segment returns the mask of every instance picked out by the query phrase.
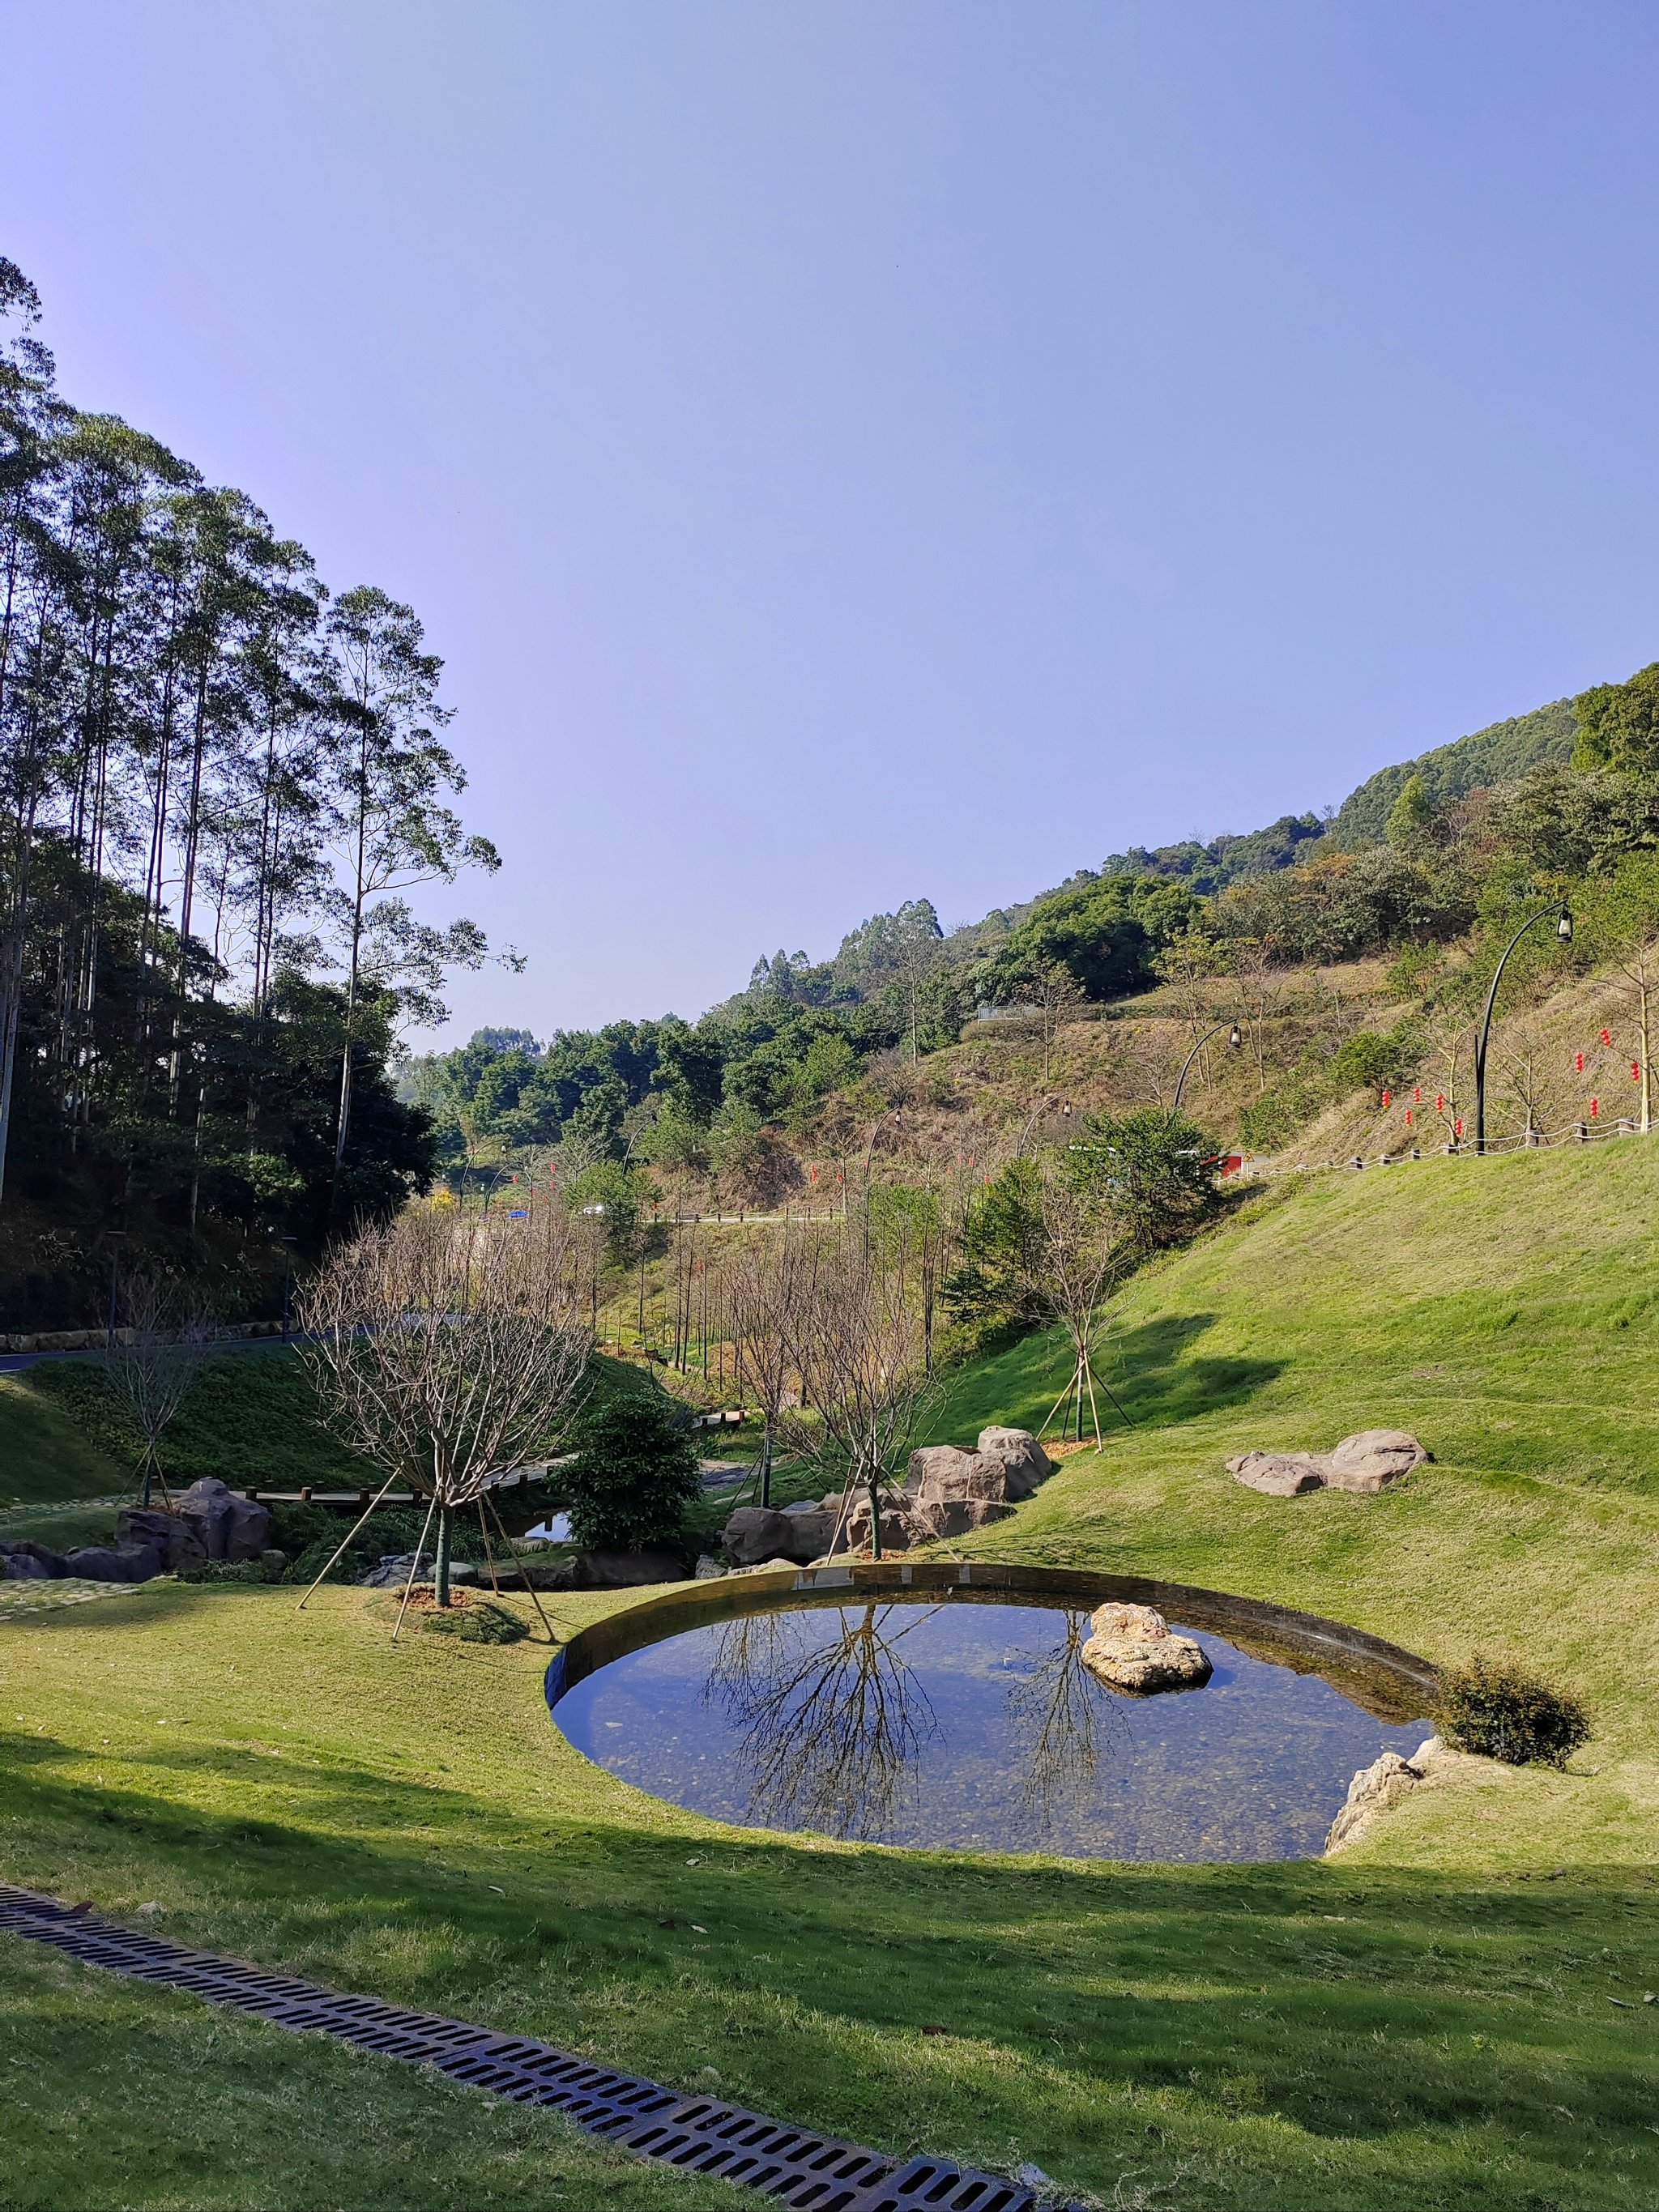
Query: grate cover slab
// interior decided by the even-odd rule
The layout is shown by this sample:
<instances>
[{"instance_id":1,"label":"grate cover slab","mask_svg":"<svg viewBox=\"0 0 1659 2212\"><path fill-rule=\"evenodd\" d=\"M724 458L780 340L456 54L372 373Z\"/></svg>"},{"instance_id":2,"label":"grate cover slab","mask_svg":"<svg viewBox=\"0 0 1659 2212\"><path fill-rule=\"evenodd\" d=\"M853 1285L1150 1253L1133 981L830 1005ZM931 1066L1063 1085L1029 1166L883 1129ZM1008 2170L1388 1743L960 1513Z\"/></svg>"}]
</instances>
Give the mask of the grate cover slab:
<instances>
[{"instance_id":1,"label":"grate cover slab","mask_svg":"<svg viewBox=\"0 0 1659 2212\"><path fill-rule=\"evenodd\" d=\"M519 2103L553 2108L574 2124L643 2158L757 2191L793 2212L1038 2212L1038 2199L1023 2185L928 2156L902 2162L836 2138L788 2126L715 2099L690 2097L545 2044L359 1996L343 1996L318 1984L133 1931L41 1894L0 1883L0 1929L47 1943L84 1963L187 1991L208 2002L246 2011L293 2031L327 2033L389 2058L432 2067L449 2078Z\"/></svg>"}]
</instances>

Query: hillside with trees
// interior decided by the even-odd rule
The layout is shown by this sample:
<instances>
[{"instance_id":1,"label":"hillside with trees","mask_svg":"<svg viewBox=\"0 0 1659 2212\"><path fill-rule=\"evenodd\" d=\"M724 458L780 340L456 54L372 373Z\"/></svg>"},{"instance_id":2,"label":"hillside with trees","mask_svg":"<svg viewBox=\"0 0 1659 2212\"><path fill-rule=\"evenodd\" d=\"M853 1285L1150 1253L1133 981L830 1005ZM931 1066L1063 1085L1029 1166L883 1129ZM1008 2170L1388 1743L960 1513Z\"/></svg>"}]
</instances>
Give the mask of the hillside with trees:
<instances>
[{"instance_id":1,"label":"hillside with trees","mask_svg":"<svg viewBox=\"0 0 1659 2212\"><path fill-rule=\"evenodd\" d=\"M487 958L483 937L465 919L439 928L417 920L408 901L413 888L497 864L488 842L466 833L453 805L465 775L445 740L438 661L414 612L370 585L331 594L305 551L240 490L210 484L186 461L115 415L85 412L58 393L34 289L15 264L0 258L0 1327L76 1325L103 1307L114 1240L167 1269L206 1279L222 1316L270 1310L288 1248L314 1254L330 1233L392 1212L430 1181L434 1146L426 1115L397 1096L392 1073L405 1025L441 1018L444 973Z\"/></svg>"}]
</instances>

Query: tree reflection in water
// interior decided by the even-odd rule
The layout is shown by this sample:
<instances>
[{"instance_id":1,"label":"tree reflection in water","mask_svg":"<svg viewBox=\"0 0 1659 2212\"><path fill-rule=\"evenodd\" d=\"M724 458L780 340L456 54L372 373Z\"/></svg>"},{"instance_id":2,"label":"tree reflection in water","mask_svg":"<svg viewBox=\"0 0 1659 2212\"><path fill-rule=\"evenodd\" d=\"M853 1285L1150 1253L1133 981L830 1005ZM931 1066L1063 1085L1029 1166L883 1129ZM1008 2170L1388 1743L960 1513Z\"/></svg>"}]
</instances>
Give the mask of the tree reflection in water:
<instances>
[{"instance_id":1,"label":"tree reflection in water","mask_svg":"<svg viewBox=\"0 0 1659 2212\"><path fill-rule=\"evenodd\" d=\"M765 1613L733 1620L722 1631L704 1695L717 1699L744 1733L737 1757L750 1786L750 1817L766 1825L813 1827L842 1839L874 1840L890 1830L904 1793L911 1759L937 1731L935 1711L918 1676L896 1647L939 1607L871 1604L838 1607L829 1622L823 1611ZM889 1633L889 1618L897 1612L908 1617Z\"/></svg>"},{"instance_id":2,"label":"tree reflection in water","mask_svg":"<svg viewBox=\"0 0 1659 2212\"><path fill-rule=\"evenodd\" d=\"M1010 1686L1008 1705L1016 1741L1024 1741L1024 1758L1014 1778L1014 1798L1021 1814L1047 1836L1064 1815L1077 1814L1091 1796L1103 1753L1127 1730L1124 1714L1082 1664L1081 1650L1091 1631L1090 1613L1068 1609L1064 1613L1065 1633L1060 1644L1040 1658Z\"/></svg>"}]
</instances>

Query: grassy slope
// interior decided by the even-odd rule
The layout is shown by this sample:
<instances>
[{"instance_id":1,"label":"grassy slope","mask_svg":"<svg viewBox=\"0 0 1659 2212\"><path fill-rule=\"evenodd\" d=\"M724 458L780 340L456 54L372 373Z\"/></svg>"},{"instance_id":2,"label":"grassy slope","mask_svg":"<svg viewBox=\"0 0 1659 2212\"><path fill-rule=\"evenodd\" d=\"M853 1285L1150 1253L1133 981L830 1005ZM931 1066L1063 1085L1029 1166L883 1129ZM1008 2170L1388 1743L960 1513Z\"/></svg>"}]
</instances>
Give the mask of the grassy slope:
<instances>
[{"instance_id":1,"label":"grassy slope","mask_svg":"<svg viewBox=\"0 0 1659 2212\"><path fill-rule=\"evenodd\" d=\"M29 1385L30 1370L0 1376L0 1506L110 1494L125 1486L126 1472L57 1407Z\"/></svg>"},{"instance_id":2,"label":"grassy slope","mask_svg":"<svg viewBox=\"0 0 1659 2212\"><path fill-rule=\"evenodd\" d=\"M128 1913L153 1898L186 1938L581 2045L641 2069L897 2149L919 2142L1005 2165L1024 2157L1109 2201L1180 2206L1597 2208L1659 2199L1651 2082L1659 2050L1654 1836L1653 1434L1649 1241L1659 1147L1443 1163L1315 1186L1144 1278L1125 1304L1124 1372L1141 1425L1100 1459L1074 1459L985 1551L1139 1566L1336 1612L1443 1657L1485 1644L1581 1676L1599 1734L1565 1777L1487 1771L1415 1798L1342 1860L1278 1868L1118 1867L858 1849L724 1830L631 1791L566 1751L539 1707L537 1649L474 1650L422 1636L392 1650L351 1591L327 1591L298 1619L289 1592L156 1589L0 1631L0 1710L9 1731L0 1871ZM1350 1428L1398 1420L1423 1431L1437 1462L1382 1498L1258 1499L1219 1473L1220 1457L1250 1443L1326 1443ZM318 2051L309 2148L258 2185L227 2179L216 2200L134 2176L77 2203L311 2205L317 2169L353 2131L365 2094L360 2060ZM235 2066L215 2073L212 2020L134 1990L125 2033L143 2064L204 2065L191 2112L223 2117L289 2063L273 2033L246 2026ZM1041 1413L1053 1391L1054 1347L1036 1344L962 1378L947 1431ZM56 2036L42 2080L61 2085L105 2048L6 1945L12 2004ZM83 2129L115 2137L128 2118L115 2094L79 2083ZM647 2204L651 2178L622 2174L615 2202ZM46 2154L27 2203L54 2202ZM561 1601L566 1628L608 1601Z\"/></svg>"}]
</instances>

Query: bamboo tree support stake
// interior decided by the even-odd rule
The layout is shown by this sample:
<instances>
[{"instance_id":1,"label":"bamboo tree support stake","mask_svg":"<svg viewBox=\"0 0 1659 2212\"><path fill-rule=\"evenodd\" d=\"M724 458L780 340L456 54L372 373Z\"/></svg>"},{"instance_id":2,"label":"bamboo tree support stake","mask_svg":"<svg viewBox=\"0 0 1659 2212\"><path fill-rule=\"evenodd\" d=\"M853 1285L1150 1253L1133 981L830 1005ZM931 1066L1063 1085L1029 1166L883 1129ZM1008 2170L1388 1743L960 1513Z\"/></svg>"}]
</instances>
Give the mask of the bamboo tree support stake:
<instances>
[{"instance_id":1,"label":"bamboo tree support stake","mask_svg":"<svg viewBox=\"0 0 1659 2212\"><path fill-rule=\"evenodd\" d=\"M303 1610L309 1598L350 1545L357 1533L363 1528L397 1479L395 1473L386 1482L310 1586L296 1606L296 1611Z\"/></svg>"},{"instance_id":2,"label":"bamboo tree support stake","mask_svg":"<svg viewBox=\"0 0 1659 2212\"><path fill-rule=\"evenodd\" d=\"M541 1604L540 1597L530 1578L528 1567L521 1568L526 1584L547 1635L550 1645L556 1645L558 1640L552 1625ZM489 1499L487 1492L481 1492L481 1504L487 1504L492 1518L495 1520L498 1533L505 1548L509 1541L492 1500Z\"/></svg>"},{"instance_id":3,"label":"bamboo tree support stake","mask_svg":"<svg viewBox=\"0 0 1659 2212\"><path fill-rule=\"evenodd\" d=\"M482 1492L477 1501L482 1540L494 1595L499 1599L501 1591L484 1518Z\"/></svg>"},{"instance_id":4,"label":"bamboo tree support stake","mask_svg":"<svg viewBox=\"0 0 1659 2212\"><path fill-rule=\"evenodd\" d=\"M399 1634L416 1577L418 1573L433 1514L438 1505L435 1491L431 1500L399 1607L392 1640L394 1645Z\"/></svg>"}]
</instances>

